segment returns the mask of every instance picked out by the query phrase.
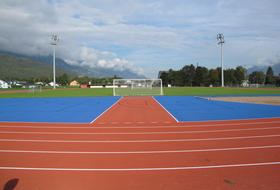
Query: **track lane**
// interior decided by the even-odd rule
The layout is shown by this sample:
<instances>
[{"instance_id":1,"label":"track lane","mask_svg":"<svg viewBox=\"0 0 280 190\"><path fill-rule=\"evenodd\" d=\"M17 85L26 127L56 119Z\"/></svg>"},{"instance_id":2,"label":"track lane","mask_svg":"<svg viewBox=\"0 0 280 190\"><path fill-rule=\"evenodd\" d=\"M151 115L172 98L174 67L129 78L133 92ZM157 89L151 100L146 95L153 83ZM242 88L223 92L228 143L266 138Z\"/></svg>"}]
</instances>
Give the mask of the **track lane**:
<instances>
[{"instance_id":1,"label":"track lane","mask_svg":"<svg viewBox=\"0 0 280 190\"><path fill-rule=\"evenodd\" d=\"M106 112L94 121L95 125L101 124L102 125L106 124L117 125L121 124L136 125L159 124L175 124L178 122L166 111L151 97L124 97L118 101L115 105L111 107L111 109Z\"/></svg>"},{"instance_id":2,"label":"track lane","mask_svg":"<svg viewBox=\"0 0 280 190\"><path fill-rule=\"evenodd\" d=\"M280 162L280 147L271 147L267 148L248 149L212 151L178 153L152 153L148 154L144 153L130 154L74 154L42 153L6 153L0 152L1 162L5 162L1 167L14 167L47 168L65 168L74 169L79 168L108 169L151 168L163 168L208 166L227 165L244 164L259 163Z\"/></svg>"},{"instance_id":3,"label":"track lane","mask_svg":"<svg viewBox=\"0 0 280 190\"><path fill-rule=\"evenodd\" d=\"M8 139L0 141L0 150L43 150L50 151L54 150L61 151L98 151L98 153L52 153L0 152L0 162L2 166L19 167L58 168L66 169L66 171L54 170L24 170L4 168L0 169L0 175L5 177L0 180L1 185L14 178L16 172L20 182L17 188L24 189L45 189L75 189L79 188L86 189L136 189L226 189L230 188L241 189L254 189L275 188L279 187L280 158L278 146L280 130L272 127L279 127L280 118L232 121L178 123L174 121L170 123L151 123L152 119L149 114L141 113L148 111L144 104L143 99L133 102L131 98L127 107L133 111L126 110L115 116L106 124L95 122L91 124L61 124L11 123L12 128L3 127L6 123L0 123L0 130L13 133L0 133L1 139ZM126 117L130 113L141 115L133 117L133 123L125 124L125 117L120 117L123 113ZM144 114L148 119L149 125L137 122L142 120ZM228 184L223 180L234 180L235 184ZM37 134L25 133L18 134L13 132L37 132ZM157 111L152 114L159 114L158 118L162 117L161 112ZM148 151L174 151L170 152L146 152ZM89 169L88 171L78 170L70 170L72 169ZM151 170L136 170L141 169L149 167ZM189 152L176 152L176 150L184 150ZM135 153L131 151L147 151L140 153ZM112 123L118 118L118 124ZM133 110L141 106L141 110ZM77 134L78 132L92 134ZM226 148L229 150L216 150ZM117 151L124 151L118 154ZM156 168L160 170L152 170Z\"/></svg>"}]
</instances>

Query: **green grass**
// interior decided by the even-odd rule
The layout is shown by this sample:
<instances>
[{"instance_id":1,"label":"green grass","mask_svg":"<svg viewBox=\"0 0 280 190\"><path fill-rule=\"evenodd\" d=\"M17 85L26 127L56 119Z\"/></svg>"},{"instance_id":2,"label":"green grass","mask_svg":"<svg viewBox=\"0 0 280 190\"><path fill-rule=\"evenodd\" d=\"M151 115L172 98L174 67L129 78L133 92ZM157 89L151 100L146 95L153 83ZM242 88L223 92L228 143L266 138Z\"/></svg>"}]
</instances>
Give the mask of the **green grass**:
<instances>
[{"instance_id":1,"label":"green grass","mask_svg":"<svg viewBox=\"0 0 280 190\"><path fill-rule=\"evenodd\" d=\"M249 89L227 88L218 88L188 87L184 88L163 88L164 95L168 96L175 95L276 95L280 95L280 90L255 89ZM100 89L83 89L79 88L75 89L64 88L66 89L61 89L42 91L41 93L37 92L33 93L24 92L6 93L0 93L0 98L26 98L31 97L29 98L44 97L83 97L106 96L113 96L113 90L104 88Z\"/></svg>"},{"instance_id":2,"label":"green grass","mask_svg":"<svg viewBox=\"0 0 280 190\"><path fill-rule=\"evenodd\" d=\"M173 95L268 95L279 94L280 96L280 90L272 89L274 90L260 89L252 89L228 88L213 88L205 87L207 88L201 87L187 87L185 88L164 88L164 95L168 95L166 96Z\"/></svg>"},{"instance_id":3,"label":"green grass","mask_svg":"<svg viewBox=\"0 0 280 190\"><path fill-rule=\"evenodd\" d=\"M113 96L113 92L112 89L79 89L81 88L73 89L68 89L66 88L64 89L48 90L40 92L29 93L25 91L25 92L5 93L0 93L0 98L26 98L49 97L85 97L104 96Z\"/></svg>"}]
</instances>

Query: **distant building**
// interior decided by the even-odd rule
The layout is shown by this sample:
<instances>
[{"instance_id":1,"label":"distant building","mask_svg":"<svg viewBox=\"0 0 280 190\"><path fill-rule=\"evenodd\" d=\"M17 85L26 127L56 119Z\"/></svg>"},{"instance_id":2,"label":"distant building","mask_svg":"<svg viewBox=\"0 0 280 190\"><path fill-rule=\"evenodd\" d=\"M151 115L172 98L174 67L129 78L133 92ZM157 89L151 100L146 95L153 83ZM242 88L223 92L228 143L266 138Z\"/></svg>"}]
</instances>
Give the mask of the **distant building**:
<instances>
[{"instance_id":1,"label":"distant building","mask_svg":"<svg viewBox=\"0 0 280 190\"><path fill-rule=\"evenodd\" d=\"M48 84L44 82L37 82L33 84L44 86L48 86Z\"/></svg>"},{"instance_id":2,"label":"distant building","mask_svg":"<svg viewBox=\"0 0 280 190\"><path fill-rule=\"evenodd\" d=\"M54 86L54 84L55 83L51 82L47 85L52 86ZM60 86L61 85L56 83L56 86Z\"/></svg>"},{"instance_id":3,"label":"distant building","mask_svg":"<svg viewBox=\"0 0 280 190\"><path fill-rule=\"evenodd\" d=\"M80 86L80 84L75 80L71 82L70 81L70 86Z\"/></svg>"},{"instance_id":4,"label":"distant building","mask_svg":"<svg viewBox=\"0 0 280 190\"><path fill-rule=\"evenodd\" d=\"M6 82L7 81L1 80L0 81L0 88L11 88L11 85Z\"/></svg>"}]
</instances>

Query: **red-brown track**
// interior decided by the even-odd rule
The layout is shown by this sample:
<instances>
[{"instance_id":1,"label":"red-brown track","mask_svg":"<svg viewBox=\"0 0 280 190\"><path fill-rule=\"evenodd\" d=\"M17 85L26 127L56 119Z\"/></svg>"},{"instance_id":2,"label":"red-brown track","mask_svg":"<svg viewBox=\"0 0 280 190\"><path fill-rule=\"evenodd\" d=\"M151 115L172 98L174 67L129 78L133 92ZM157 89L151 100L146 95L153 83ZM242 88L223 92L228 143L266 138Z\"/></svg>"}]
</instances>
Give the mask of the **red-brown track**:
<instances>
[{"instance_id":1,"label":"red-brown track","mask_svg":"<svg viewBox=\"0 0 280 190\"><path fill-rule=\"evenodd\" d=\"M15 189L60 189L84 189L137 189L263 189L280 189L280 118L226 121L190 122L179 123L151 97L127 97L121 99L111 108L98 118L91 124L17 123L0 122L0 188L14 185Z\"/></svg>"}]
</instances>

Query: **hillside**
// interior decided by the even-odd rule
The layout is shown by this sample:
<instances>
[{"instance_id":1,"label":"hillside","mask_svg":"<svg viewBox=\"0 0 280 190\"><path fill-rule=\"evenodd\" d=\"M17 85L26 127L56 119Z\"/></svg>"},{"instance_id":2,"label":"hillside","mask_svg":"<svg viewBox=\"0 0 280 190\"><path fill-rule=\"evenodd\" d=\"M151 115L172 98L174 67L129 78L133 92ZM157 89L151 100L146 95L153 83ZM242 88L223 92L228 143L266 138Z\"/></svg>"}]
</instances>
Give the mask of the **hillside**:
<instances>
[{"instance_id":1,"label":"hillside","mask_svg":"<svg viewBox=\"0 0 280 190\"><path fill-rule=\"evenodd\" d=\"M255 71L263 71L265 75L269 66L261 66L263 67L258 66L254 66L250 68L249 68L247 72L248 75ZM273 69L274 75L274 76L278 76L280 73L280 63L277 64L270 67Z\"/></svg>"},{"instance_id":2,"label":"hillside","mask_svg":"<svg viewBox=\"0 0 280 190\"><path fill-rule=\"evenodd\" d=\"M22 78L26 78L33 77L37 78L41 76L49 76L53 75L53 69L52 65L47 64L35 61L27 58L21 57L17 57L10 55L0 53L0 78L11 77ZM65 72L69 77L73 78L77 76L77 74L66 71L62 69L56 68L56 75L63 75Z\"/></svg>"},{"instance_id":3,"label":"hillside","mask_svg":"<svg viewBox=\"0 0 280 190\"><path fill-rule=\"evenodd\" d=\"M63 69L70 72L75 73L78 75L80 75L95 78L109 77L113 77L115 75L126 79L130 78L134 79L135 78L141 79L145 79L146 77L142 75L139 75L128 69L124 69L123 71L115 70L111 68L94 68L78 66L75 66L67 64L63 59L57 58L56 59L56 67L59 68ZM3 53L17 57L23 57L31 59L39 62L48 64L52 65L53 63L53 58L51 55L47 56L30 56L24 55L8 52L1 52Z\"/></svg>"},{"instance_id":4,"label":"hillside","mask_svg":"<svg viewBox=\"0 0 280 190\"><path fill-rule=\"evenodd\" d=\"M76 74L90 77L97 78L108 77L112 77L115 75L124 78L135 78L142 79L146 78L145 76L137 74L128 69L124 69L123 71L115 70L111 68L92 68L85 66L75 66L67 64L63 59L57 58L56 59L56 64L58 68L61 68L70 72L76 73ZM30 57L31 59L45 63L50 64L52 64L53 60L53 58L50 54L50 56L34 56Z\"/></svg>"}]
</instances>

